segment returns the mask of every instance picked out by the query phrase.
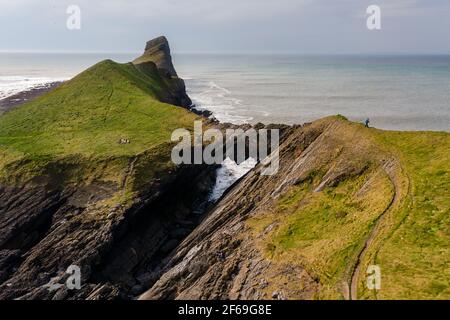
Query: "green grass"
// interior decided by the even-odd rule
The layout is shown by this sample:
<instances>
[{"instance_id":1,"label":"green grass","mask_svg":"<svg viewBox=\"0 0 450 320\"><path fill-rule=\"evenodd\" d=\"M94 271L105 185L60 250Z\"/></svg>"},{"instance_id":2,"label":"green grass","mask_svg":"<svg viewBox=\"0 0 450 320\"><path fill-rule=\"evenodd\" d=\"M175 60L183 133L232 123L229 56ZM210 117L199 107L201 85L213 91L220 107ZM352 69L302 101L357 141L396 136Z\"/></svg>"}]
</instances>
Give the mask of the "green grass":
<instances>
[{"instance_id":1,"label":"green grass","mask_svg":"<svg viewBox=\"0 0 450 320\"><path fill-rule=\"evenodd\" d=\"M15 181L31 177L48 172L49 165L56 161L60 162L77 163L78 167L82 167L81 162L91 169L87 170L91 175L98 168L98 174L110 174L111 179L119 179L118 169L127 167L130 158L156 149L161 155L161 161L167 161L170 154L170 135L175 128L192 128L195 116L182 108L162 103L158 99L167 87L167 80L162 81L157 72L136 67L132 64L120 64L105 59L53 91L1 116L0 121L0 180ZM118 144L120 138L130 139L131 144ZM99 162L106 164L105 168L99 167ZM105 170L110 164L113 170ZM83 172L76 172L78 178ZM153 161L159 161L154 156Z\"/></svg>"},{"instance_id":2,"label":"green grass","mask_svg":"<svg viewBox=\"0 0 450 320\"><path fill-rule=\"evenodd\" d=\"M431 299L450 299L450 275L450 134L435 132L394 132L371 129L346 121L343 117L317 121L313 127L324 121L329 122L333 125L324 139L322 148L304 166L306 179L301 183L293 186L264 214L251 218L248 222L267 257L276 264L280 262L301 266L317 279L321 286L316 298L323 299L344 299L344 286L348 284L358 256L379 219L380 225L372 243L363 259L358 281L358 299L399 299L406 298ZM370 264L380 265L382 275L382 289L377 292L367 290L365 272ZM327 187L320 191L315 190L329 170L339 172L345 167L351 173L352 167L365 169L348 174L335 185ZM394 158L398 164L391 171L390 177L383 164L383 160ZM282 285L274 279L267 289L269 293ZM262 231L275 224L275 228L267 234ZM341 151L333 154L333 148Z\"/></svg>"},{"instance_id":3,"label":"green grass","mask_svg":"<svg viewBox=\"0 0 450 320\"><path fill-rule=\"evenodd\" d=\"M417 299L450 299L450 293L450 137L449 133L429 132L390 132L378 131L377 137L382 145L393 152L400 158L406 174L410 182L407 195L403 204L398 210L384 236L374 248L366 262L380 265L382 273L382 287L377 296L378 298ZM374 298L373 292L366 291L365 286L361 284L360 290L365 298Z\"/></svg>"}]
</instances>

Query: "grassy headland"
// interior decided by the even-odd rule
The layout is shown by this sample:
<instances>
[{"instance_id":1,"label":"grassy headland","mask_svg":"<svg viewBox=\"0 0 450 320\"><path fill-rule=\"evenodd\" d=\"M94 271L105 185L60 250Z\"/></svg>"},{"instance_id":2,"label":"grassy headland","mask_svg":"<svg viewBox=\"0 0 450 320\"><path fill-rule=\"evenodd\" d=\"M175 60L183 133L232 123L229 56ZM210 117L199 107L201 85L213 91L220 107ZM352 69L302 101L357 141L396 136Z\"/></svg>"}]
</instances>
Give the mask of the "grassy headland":
<instances>
[{"instance_id":1,"label":"grassy headland","mask_svg":"<svg viewBox=\"0 0 450 320\"><path fill-rule=\"evenodd\" d=\"M150 156L153 162L149 167L154 170L160 166L170 166L170 134L176 128L192 128L195 115L182 108L160 102L158 98L166 89L168 80L163 80L157 72L131 64L119 64L107 59L95 65L53 91L1 116L0 121L0 179L9 182L27 179L58 169L61 177L76 181L101 177L120 181L131 158L139 156ZM120 144L119 139L127 139L130 143ZM76 165L76 170L69 170ZM158 157L151 157L152 153Z\"/></svg>"}]
</instances>

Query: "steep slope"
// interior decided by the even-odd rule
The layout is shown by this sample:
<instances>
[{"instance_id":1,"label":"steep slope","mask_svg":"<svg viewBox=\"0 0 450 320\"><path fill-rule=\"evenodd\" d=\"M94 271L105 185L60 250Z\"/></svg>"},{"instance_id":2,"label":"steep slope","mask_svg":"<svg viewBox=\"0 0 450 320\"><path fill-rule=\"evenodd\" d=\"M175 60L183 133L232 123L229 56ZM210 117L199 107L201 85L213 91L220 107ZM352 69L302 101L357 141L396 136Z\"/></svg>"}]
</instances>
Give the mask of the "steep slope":
<instances>
[{"instance_id":1,"label":"steep slope","mask_svg":"<svg viewBox=\"0 0 450 320\"><path fill-rule=\"evenodd\" d=\"M120 64L107 60L97 64L51 92L0 116L0 298L54 299L130 297L140 291L147 269L168 250L179 242L193 227L196 217L190 218L205 199L214 181L215 166L175 166L170 159L172 144L169 137L175 128L191 129L197 116L183 108L161 102L168 98L181 102L186 94L177 95L174 90L182 80L162 77L163 72L151 61L144 65ZM68 275L64 272L71 264L81 267L83 288L77 291L69 291L63 286L50 286L56 283L63 284Z\"/></svg>"},{"instance_id":2,"label":"steep slope","mask_svg":"<svg viewBox=\"0 0 450 320\"><path fill-rule=\"evenodd\" d=\"M159 280L140 299L358 299L412 299L449 299L449 264L450 152L450 134L434 132L391 132L365 128L339 117L321 119L309 125L292 127L280 147L280 171L274 176L260 176L261 165L240 181L217 205L203 222L175 251L167 260ZM366 270L369 265L378 265L381 269L381 291L369 291L366 286Z\"/></svg>"}]
</instances>

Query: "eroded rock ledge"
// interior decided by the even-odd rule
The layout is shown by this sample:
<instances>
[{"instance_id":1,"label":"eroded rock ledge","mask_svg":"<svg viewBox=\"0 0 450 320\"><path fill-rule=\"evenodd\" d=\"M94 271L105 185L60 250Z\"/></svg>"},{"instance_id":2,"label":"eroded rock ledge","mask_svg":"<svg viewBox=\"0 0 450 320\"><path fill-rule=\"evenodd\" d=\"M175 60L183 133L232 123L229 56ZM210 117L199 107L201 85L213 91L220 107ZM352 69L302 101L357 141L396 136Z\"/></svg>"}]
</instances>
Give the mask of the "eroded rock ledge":
<instances>
[{"instance_id":1,"label":"eroded rock ledge","mask_svg":"<svg viewBox=\"0 0 450 320\"><path fill-rule=\"evenodd\" d=\"M171 250L196 226L202 203L206 200L210 189L215 180L215 169L202 166L182 167L162 181L156 182L132 203L112 206L107 204L102 204L102 200L107 200L118 192L118 186L101 184L79 185L58 189L50 184L42 185L27 185L20 189L3 187L0 196L0 225L1 229L0 248L0 299L58 299L79 298L86 299L109 298L131 298L146 288L152 276L148 272L157 265L157 261ZM53 291L48 289L48 283L63 283L67 276L64 272L69 265L77 265L81 267L83 285L82 290L69 291L64 288Z\"/></svg>"}]
</instances>

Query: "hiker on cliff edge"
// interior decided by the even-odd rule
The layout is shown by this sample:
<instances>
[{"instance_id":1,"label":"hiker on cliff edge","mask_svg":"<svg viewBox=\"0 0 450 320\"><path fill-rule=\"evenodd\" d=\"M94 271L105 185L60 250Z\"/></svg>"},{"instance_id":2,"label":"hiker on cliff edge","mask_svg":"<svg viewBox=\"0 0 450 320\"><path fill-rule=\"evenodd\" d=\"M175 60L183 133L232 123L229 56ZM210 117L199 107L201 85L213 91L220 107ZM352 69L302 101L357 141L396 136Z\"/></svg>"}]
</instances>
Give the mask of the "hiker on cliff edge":
<instances>
[{"instance_id":1,"label":"hiker on cliff edge","mask_svg":"<svg viewBox=\"0 0 450 320\"><path fill-rule=\"evenodd\" d=\"M367 127L368 129L370 122L370 121L368 117L365 121L365 127Z\"/></svg>"}]
</instances>

